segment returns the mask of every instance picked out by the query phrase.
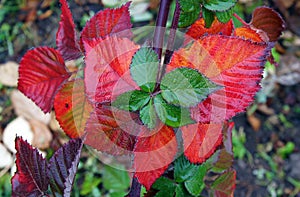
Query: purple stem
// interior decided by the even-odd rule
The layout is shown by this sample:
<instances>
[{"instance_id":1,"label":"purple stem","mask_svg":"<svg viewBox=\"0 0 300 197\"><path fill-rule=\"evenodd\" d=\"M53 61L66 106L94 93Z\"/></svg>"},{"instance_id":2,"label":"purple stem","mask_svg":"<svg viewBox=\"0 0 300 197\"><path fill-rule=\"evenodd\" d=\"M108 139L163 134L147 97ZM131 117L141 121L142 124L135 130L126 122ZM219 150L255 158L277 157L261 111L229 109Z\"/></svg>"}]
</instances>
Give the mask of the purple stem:
<instances>
[{"instance_id":1,"label":"purple stem","mask_svg":"<svg viewBox=\"0 0 300 197\"><path fill-rule=\"evenodd\" d=\"M137 178L133 178L131 189L129 193L126 197L140 197L141 188L141 184L138 182Z\"/></svg>"},{"instance_id":2,"label":"purple stem","mask_svg":"<svg viewBox=\"0 0 300 197\"><path fill-rule=\"evenodd\" d=\"M156 26L154 34L154 38L153 42L154 50L158 55L160 61L162 55L163 41L164 41L165 29L168 17L170 5L172 1L173 0L161 0L158 15L156 22Z\"/></svg>"}]
</instances>

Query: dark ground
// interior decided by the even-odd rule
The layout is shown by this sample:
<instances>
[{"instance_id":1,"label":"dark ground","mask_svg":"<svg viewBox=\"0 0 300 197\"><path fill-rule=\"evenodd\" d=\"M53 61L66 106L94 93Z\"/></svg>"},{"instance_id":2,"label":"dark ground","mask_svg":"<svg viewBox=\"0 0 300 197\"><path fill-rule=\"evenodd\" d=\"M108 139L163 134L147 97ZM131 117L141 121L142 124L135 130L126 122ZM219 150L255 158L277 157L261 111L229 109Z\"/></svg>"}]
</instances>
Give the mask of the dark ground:
<instances>
[{"instance_id":1,"label":"dark ground","mask_svg":"<svg viewBox=\"0 0 300 197\"><path fill-rule=\"evenodd\" d=\"M269 110L254 110L249 114L241 114L234 118L236 126L237 133L246 135L246 140L243 144L246 152L243 156L235 160L234 167L237 171L237 183L235 196L240 197L291 196L300 196L300 83L290 86L275 83L271 96L266 94L267 100L263 105ZM11 60L18 62L24 53L29 49L35 46L50 46L55 47L55 36L58 24L60 10L58 8L57 3L53 3L54 7L48 6L39 3L34 5L32 9L23 9L22 11L7 13L2 23L7 23L12 27L19 23L19 27L10 39L14 49L13 54L9 54L7 47L7 40L3 39L1 41L0 62L5 62ZM79 27L83 16L88 14L90 10L96 11L102 8L100 4L90 3L96 1L80 0L76 0L77 4L70 0L72 12L77 26ZM272 4L286 16L292 19L287 18L290 30L295 33L299 30L299 26L293 22L295 17L294 8L285 9L284 7ZM295 54L300 51L300 46L293 46L292 42L286 45L283 37L279 46L283 57L287 53ZM11 107L5 105L5 110L1 111L4 118L1 122L2 130L14 115ZM4 89L0 93L0 101L1 107L9 99ZM282 153L282 149L287 146L288 142L293 144L295 148ZM256 121L249 121L249 116L255 117ZM48 11L51 10L51 14L47 16ZM8 31L12 34L12 29Z\"/></svg>"}]
</instances>

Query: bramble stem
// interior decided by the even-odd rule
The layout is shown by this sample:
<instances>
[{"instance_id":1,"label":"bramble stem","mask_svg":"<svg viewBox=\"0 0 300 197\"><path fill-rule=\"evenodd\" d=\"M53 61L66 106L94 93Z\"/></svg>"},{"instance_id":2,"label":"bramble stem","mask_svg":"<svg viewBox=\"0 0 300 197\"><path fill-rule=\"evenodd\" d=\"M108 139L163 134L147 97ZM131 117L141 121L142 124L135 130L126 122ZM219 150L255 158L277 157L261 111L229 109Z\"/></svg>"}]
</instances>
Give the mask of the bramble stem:
<instances>
[{"instance_id":1,"label":"bramble stem","mask_svg":"<svg viewBox=\"0 0 300 197\"><path fill-rule=\"evenodd\" d=\"M154 51L158 54L159 60L161 60L163 44L165 32L165 29L168 17L170 6L172 0L161 0L159 9L158 16L156 22L156 26L154 34L153 47L154 45Z\"/></svg>"},{"instance_id":2,"label":"bramble stem","mask_svg":"<svg viewBox=\"0 0 300 197\"><path fill-rule=\"evenodd\" d=\"M140 197L141 188L141 184L138 182L137 178L133 178L132 183L131 189L129 193L126 197Z\"/></svg>"}]
</instances>

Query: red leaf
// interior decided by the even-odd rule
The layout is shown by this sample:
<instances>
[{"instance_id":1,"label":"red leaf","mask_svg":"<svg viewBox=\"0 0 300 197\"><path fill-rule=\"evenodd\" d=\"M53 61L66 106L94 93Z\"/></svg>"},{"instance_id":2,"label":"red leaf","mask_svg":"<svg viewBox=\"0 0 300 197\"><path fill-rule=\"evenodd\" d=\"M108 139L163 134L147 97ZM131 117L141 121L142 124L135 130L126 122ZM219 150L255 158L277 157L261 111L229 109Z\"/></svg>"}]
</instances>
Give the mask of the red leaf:
<instances>
[{"instance_id":1,"label":"red leaf","mask_svg":"<svg viewBox=\"0 0 300 197\"><path fill-rule=\"evenodd\" d=\"M229 119L238 113L243 112L248 105L254 100L254 96L260 88L259 83L262 77L262 66L265 64L266 58L270 51L270 46L264 43L255 43L248 40L244 40L240 38L223 36L221 35L214 35L204 37L193 43L191 47L185 49L181 49L175 52L170 63L167 67L167 72L178 67L187 67L196 69L205 75L212 81L225 88L216 91L208 96L209 97L195 107L191 108L191 117L198 122L205 123L214 122L219 123Z\"/></svg>"},{"instance_id":2,"label":"red leaf","mask_svg":"<svg viewBox=\"0 0 300 197\"><path fill-rule=\"evenodd\" d=\"M132 26L130 19L130 15L129 10L130 2L127 3L121 7L116 9L106 9L102 11L99 12L88 21L85 26L81 34L81 39L82 41L87 39L100 38L104 38L109 35L115 34L118 37L125 37L130 39L132 36L131 28Z\"/></svg>"},{"instance_id":3,"label":"red leaf","mask_svg":"<svg viewBox=\"0 0 300 197\"><path fill-rule=\"evenodd\" d=\"M144 129L140 134L137 141L134 151L134 160L135 176L141 184L145 186L148 191L151 186L155 181L155 180L161 176L168 167L170 163L174 161L177 150L177 143L175 134L172 128L162 124L161 123L158 127L152 130Z\"/></svg>"},{"instance_id":4,"label":"red leaf","mask_svg":"<svg viewBox=\"0 0 300 197\"><path fill-rule=\"evenodd\" d=\"M137 121L139 117L138 114L133 113L121 110L108 106L98 104L92 113L87 123L86 131L87 133L85 144L89 145L98 150L104 152L114 155L126 155L130 154L134 147L136 140L136 136L143 126L138 124Z\"/></svg>"},{"instance_id":5,"label":"red leaf","mask_svg":"<svg viewBox=\"0 0 300 197\"><path fill-rule=\"evenodd\" d=\"M221 144L222 140L222 132L223 124L215 124L211 123L213 124L194 124L181 127L183 142L184 148L184 152L185 156L189 159L190 162L195 163L202 163L214 153L217 147Z\"/></svg>"},{"instance_id":6,"label":"red leaf","mask_svg":"<svg viewBox=\"0 0 300 197\"><path fill-rule=\"evenodd\" d=\"M66 144L55 152L54 156L50 159L49 164L49 168L48 175L52 192L56 194L55 196L70 196L72 187L74 183L74 179L76 174L82 148L84 142L79 138L71 140Z\"/></svg>"},{"instance_id":7,"label":"red leaf","mask_svg":"<svg viewBox=\"0 0 300 197\"><path fill-rule=\"evenodd\" d=\"M75 26L70 9L66 0L60 0L61 5L62 3L61 9L62 13L61 14L61 19L59 23L59 27L56 36L56 43L57 49L62 55L65 60L70 60L79 58L82 54L79 47L78 43L77 34L76 36Z\"/></svg>"},{"instance_id":8,"label":"red leaf","mask_svg":"<svg viewBox=\"0 0 300 197\"><path fill-rule=\"evenodd\" d=\"M223 173L220 177L218 177L212 185L211 187L214 191L214 192L213 196L218 197L233 197L236 184L236 171L232 169L228 171Z\"/></svg>"},{"instance_id":9,"label":"red leaf","mask_svg":"<svg viewBox=\"0 0 300 197\"><path fill-rule=\"evenodd\" d=\"M79 137L83 135L86 124L86 122L89 117L92 110L92 105L88 101L84 93L84 83L83 79L77 79L68 82L64 84L55 97L54 106L56 117L61 127L67 135L73 138Z\"/></svg>"},{"instance_id":10,"label":"red leaf","mask_svg":"<svg viewBox=\"0 0 300 197\"><path fill-rule=\"evenodd\" d=\"M12 196L16 197L19 196L45 196L48 189L48 184L49 184L47 176L47 165L46 161L38 151L39 150L35 149L29 144L20 137L17 137L15 142L16 150L17 150L16 157L16 162L17 170L15 174L11 179L12 185Z\"/></svg>"},{"instance_id":11,"label":"red leaf","mask_svg":"<svg viewBox=\"0 0 300 197\"><path fill-rule=\"evenodd\" d=\"M113 98L123 93L137 88L136 84L131 78L129 68L132 57L138 49L140 47L136 45L131 41L126 38L109 37L103 40L101 39L85 40L84 43L86 53L86 57L85 62L86 62L85 71L84 81L85 81L86 92L89 98L92 102L96 102L100 103L105 102L111 102Z\"/></svg>"},{"instance_id":12,"label":"red leaf","mask_svg":"<svg viewBox=\"0 0 300 197\"><path fill-rule=\"evenodd\" d=\"M282 18L277 12L270 8L266 7L259 7L254 10L251 22L250 21L250 26L253 28L260 29L267 33L268 36L270 41L272 42L277 40L285 28L285 24Z\"/></svg>"},{"instance_id":13,"label":"red leaf","mask_svg":"<svg viewBox=\"0 0 300 197\"><path fill-rule=\"evenodd\" d=\"M55 49L47 47L39 47L34 49L27 52L22 59L20 63L19 72L18 89L25 95L29 98L33 100L45 113L50 112L53 105L55 95L60 87L70 76L66 69L63 58Z\"/></svg>"},{"instance_id":14,"label":"red leaf","mask_svg":"<svg viewBox=\"0 0 300 197\"><path fill-rule=\"evenodd\" d=\"M219 34L226 35L230 36L232 34L233 30L233 24L232 20L226 23L222 23L217 20L217 18L214 20L210 28L206 28L205 26L205 22L203 18L201 18L195 22L188 30L186 34L186 36L185 43L186 43L192 39L194 39L196 40L200 38L206 34Z\"/></svg>"},{"instance_id":15,"label":"red leaf","mask_svg":"<svg viewBox=\"0 0 300 197\"><path fill-rule=\"evenodd\" d=\"M237 36L243 38L248 39L255 42L268 42L269 40L268 36L267 35L264 31L260 30L256 29L258 30L251 29L250 27L239 27L241 28L236 28L234 32L234 36Z\"/></svg>"}]
</instances>

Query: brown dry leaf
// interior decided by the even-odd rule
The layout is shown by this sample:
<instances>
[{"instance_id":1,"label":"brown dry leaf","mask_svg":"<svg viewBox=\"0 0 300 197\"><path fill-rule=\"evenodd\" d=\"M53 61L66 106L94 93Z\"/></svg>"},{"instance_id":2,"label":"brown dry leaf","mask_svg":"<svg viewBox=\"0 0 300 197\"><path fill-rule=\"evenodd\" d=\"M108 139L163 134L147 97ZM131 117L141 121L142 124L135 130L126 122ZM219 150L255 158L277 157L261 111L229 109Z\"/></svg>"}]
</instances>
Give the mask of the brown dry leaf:
<instances>
[{"instance_id":1,"label":"brown dry leaf","mask_svg":"<svg viewBox=\"0 0 300 197\"><path fill-rule=\"evenodd\" d=\"M46 114L44 114L40 108L35 105L35 103L28 98L19 91L17 90L13 90L10 97L15 111L17 115L22 116L28 119L28 120L35 119L40 121L44 123L44 124L48 124L50 121L51 117L50 113Z\"/></svg>"},{"instance_id":2,"label":"brown dry leaf","mask_svg":"<svg viewBox=\"0 0 300 197\"><path fill-rule=\"evenodd\" d=\"M279 83L283 85L294 85L300 82L300 60L296 57L293 55L289 54L281 57L281 59L276 75L277 73L276 81Z\"/></svg>"},{"instance_id":3,"label":"brown dry leaf","mask_svg":"<svg viewBox=\"0 0 300 197\"><path fill-rule=\"evenodd\" d=\"M248 114L247 119L249 123L253 129L255 131L259 131L259 130L261 126L261 120L258 118L253 114L250 115L249 116Z\"/></svg>"},{"instance_id":4,"label":"brown dry leaf","mask_svg":"<svg viewBox=\"0 0 300 197\"><path fill-rule=\"evenodd\" d=\"M50 17L52 15L53 11L52 10L48 10L42 14L38 16L39 20L43 20Z\"/></svg>"},{"instance_id":5,"label":"brown dry leaf","mask_svg":"<svg viewBox=\"0 0 300 197\"><path fill-rule=\"evenodd\" d=\"M5 145L11 152L16 153L15 146L15 140L16 136L22 136L24 140L27 140L27 142L32 143L33 137L33 131L31 130L29 122L22 117L20 116L8 124L5 129L4 129L2 138L3 142Z\"/></svg>"},{"instance_id":6,"label":"brown dry leaf","mask_svg":"<svg viewBox=\"0 0 300 197\"><path fill-rule=\"evenodd\" d=\"M9 61L9 62L0 65L0 83L7 86L15 87L17 86L18 78L18 69L19 65L17 63Z\"/></svg>"},{"instance_id":7,"label":"brown dry leaf","mask_svg":"<svg viewBox=\"0 0 300 197\"><path fill-rule=\"evenodd\" d=\"M257 110L258 110L263 113L267 115L274 115L275 114L275 110L271 108L270 108L264 103L260 104L258 104Z\"/></svg>"},{"instance_id":8,"label":"brown dry leaf","mask_svg":"<svg viewBox=\"0 0 300 197\"><path fill-rule=\"evenodd\" d=\"M29 121L31 128L34 134L33 140L32 143L33 146L38 148L41 149L45 149L49 147L51 143L52 137L52 135L48 127L43 123L37 120L33 119Z\"/></svg>"},{"instance_id":9,"label":"brown dry leaf","mask_svg":"<svg viewBox=\"0 0 300 197\"><path fill-rule=\"evenodd\" d=\"M0 168L3 168L11 166L13 164L13 160L12 156L8 151L6 147L1 143L0 144Z\"/></svg>"}]
</instances>

